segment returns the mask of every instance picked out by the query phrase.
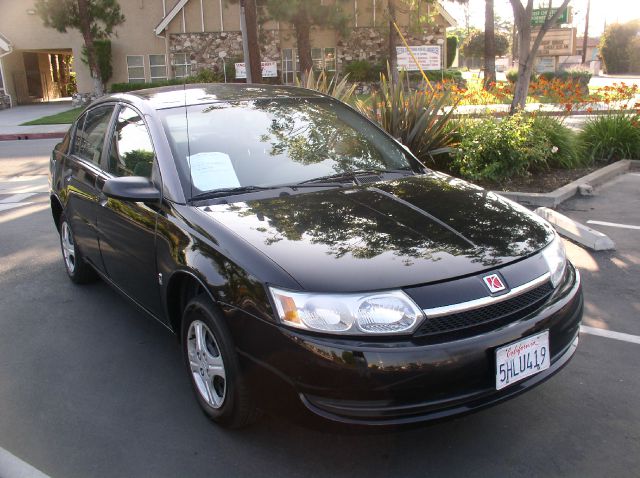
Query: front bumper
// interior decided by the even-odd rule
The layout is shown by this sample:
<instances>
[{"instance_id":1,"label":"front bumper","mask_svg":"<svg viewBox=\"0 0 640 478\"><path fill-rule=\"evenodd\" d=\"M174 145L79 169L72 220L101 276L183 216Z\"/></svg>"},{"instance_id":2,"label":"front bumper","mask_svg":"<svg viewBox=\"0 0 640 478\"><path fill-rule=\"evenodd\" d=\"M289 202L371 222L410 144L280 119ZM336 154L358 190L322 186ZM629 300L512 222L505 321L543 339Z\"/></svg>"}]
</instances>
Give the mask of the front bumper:
<instances>
[{"instance_id":1,"label":"front bumper","mask_svg":"<svg viewBox=\"0 0 640 478\"><path fill-rule=\"evenodd\" d=\"M576 350L583 307L583 298L578 272L569 264L564 281L540 309L521 319L482 334L459 338L448 336L444 339L433 338L375 342L311 336L287 329L253 321L261 330L251 334L250 343L240 343L238 348L253 352L241 354L259 369L270 371L288 383L308 410L319 416L338 422L371 425L390 425L432 420L470 412L511 398L543 382L566 365ZM495 348L549 329L551 360L550 368L499 391L495 391Z\"/></svg>"}]
</instances>

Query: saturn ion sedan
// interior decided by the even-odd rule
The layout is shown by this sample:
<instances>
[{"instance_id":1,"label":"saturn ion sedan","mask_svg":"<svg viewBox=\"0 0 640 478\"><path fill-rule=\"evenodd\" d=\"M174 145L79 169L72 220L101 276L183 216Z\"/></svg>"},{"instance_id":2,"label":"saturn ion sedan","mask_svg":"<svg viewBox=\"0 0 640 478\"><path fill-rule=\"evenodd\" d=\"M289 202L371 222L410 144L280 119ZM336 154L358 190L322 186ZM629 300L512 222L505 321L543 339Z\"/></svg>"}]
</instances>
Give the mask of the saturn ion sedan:
<instances>
[{"instance_id":1,"label":"saturn ion sedan","mask_svg":"<svg viewBox=\"0 0 640 478\"><path fill-rule=\"evenodd\" d=\"M579 274L566 258L561 239L549 224L519 205L467 182L427 169L405 147L347 105L322 94L301 88L218 84L159 88L104 97L87 108L53 152L50 164L51 207L68 276L76 284L101 278L178 336L196 399L207 415L222 426L239 427L252 422L268 396L336 422L370 425L388 425L439 419L495 404L536 386L564 367L576 350L583 305Z\"/></svg>"}]
</instances>

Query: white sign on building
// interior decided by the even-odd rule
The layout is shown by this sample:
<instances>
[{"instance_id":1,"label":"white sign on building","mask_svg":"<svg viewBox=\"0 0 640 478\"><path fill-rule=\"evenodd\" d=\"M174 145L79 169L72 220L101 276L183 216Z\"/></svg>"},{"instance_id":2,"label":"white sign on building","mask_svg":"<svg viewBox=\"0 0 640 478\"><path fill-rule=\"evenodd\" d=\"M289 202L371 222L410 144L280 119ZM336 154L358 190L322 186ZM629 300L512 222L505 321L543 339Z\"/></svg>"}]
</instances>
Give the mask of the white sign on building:
<instances>
[{"instance_id":1,"label":"white sign on building","mask_svg":"<svg viewBox=\"0 0 640 478\"><path fill-rule=\"evenodd\" d=\"M274 77L278 77L277 70L277 61L267 61L261 62L262 72L262 78ZM246 79L246 67L244 62L240 63L235 63L235 75L236 79Z\"/></svg>"},{"instance_id":2,"label":"white sign on building","mask_svg":"<svg viewBox=\"0 0 640 478\"><path fill-rule=\"evenodd\" d=\"M410 46L411 51L423 70L440 70L442 67L441 45L423 45L421 46ZM420 70L406 47L396 47L397 53L398 70L415 71Z\"/></svg>"}]
</instances>

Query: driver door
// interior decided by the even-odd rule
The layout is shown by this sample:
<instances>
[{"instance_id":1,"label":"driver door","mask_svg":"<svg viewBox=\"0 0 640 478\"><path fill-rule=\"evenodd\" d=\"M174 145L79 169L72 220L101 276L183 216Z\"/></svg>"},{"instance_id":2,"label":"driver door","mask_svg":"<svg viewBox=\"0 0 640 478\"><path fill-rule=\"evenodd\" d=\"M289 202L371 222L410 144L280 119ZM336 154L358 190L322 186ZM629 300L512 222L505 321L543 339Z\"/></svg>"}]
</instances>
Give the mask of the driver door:
<instances>
[{"instance_id":1,"label":"driver door","mask_svg":"<svg viewBox=\"0 0 640 478\"><path fill-rule=\"evenodd\" d=\"M160 291L156 261L156 229L159 204L136 202L108 198L103 195L98 212L97 225L100 238L100 248L103 262L108 276L120 289L150 312L157 316L161 315ZM161 184L151 137L141 113L129 106L120 105L109 140L109 154L107 155L106 176L98 180L103 186L105 180L111 177L134 176L143 176L151 179L160 190Z\"/></svg>"}]
</instances>

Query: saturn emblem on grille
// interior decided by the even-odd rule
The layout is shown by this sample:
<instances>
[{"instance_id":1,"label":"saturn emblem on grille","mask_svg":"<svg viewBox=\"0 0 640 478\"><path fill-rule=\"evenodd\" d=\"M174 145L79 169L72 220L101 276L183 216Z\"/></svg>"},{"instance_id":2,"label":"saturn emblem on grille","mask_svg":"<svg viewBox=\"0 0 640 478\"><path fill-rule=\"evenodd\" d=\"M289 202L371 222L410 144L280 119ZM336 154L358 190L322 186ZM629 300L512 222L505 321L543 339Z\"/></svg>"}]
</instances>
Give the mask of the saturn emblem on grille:
<instances>
[{"instance_id":1,"label":"saturn emblem on grille","mask_svg":"<svg viewBox=\"0 0 640 478\"><path fill-rule=\"evenodd\" d=\"M506 289L506 286L498 275L499 274L492 274L487 276L483 277L483 281L488 288L491 293L494 293L502 291Z\"/></svg>"}]
</instances>

